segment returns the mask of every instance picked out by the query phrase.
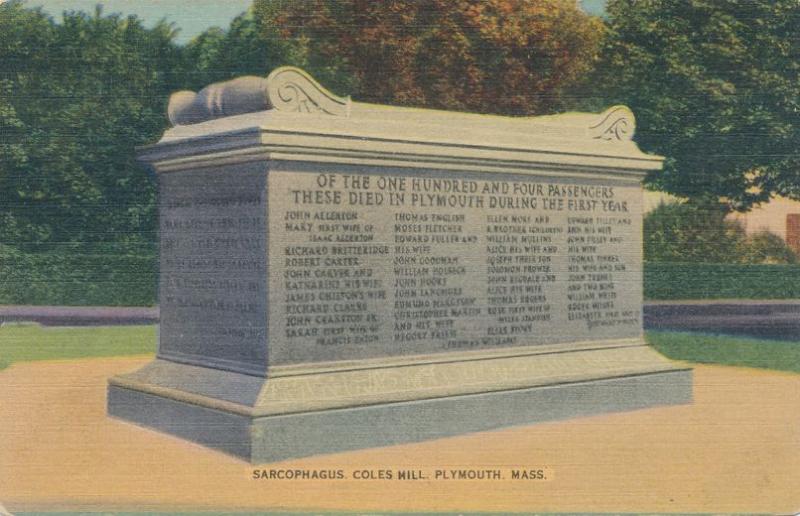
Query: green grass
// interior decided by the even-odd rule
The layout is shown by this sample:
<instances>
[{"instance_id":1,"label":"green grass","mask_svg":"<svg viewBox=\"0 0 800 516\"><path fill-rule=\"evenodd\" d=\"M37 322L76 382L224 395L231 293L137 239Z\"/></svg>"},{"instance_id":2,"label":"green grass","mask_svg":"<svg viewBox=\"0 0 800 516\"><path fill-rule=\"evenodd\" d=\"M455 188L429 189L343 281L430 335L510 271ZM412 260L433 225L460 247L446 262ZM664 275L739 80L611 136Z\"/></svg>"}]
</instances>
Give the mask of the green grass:
<instances>
[{"instance_id":1,"label":"green grass","mask_svg":"<svg viewBox=\"0 0 800 516\"><path fill-rule=\"evenodd\" d=\"M12 325L0 326L0 369L16 362L25 361L132 355L155 353L157 338L156 326L114 326L107 327L49 328L36 325ZM650 331L646 333L646 340L660 352L669 358L693 362L742 366L800 372L800 342L775 341L740 337L719 336L687 333Z\"/></svg>"},{"instance_id":2,"label":"green grass","mask_svg":"<svg viewBox=\"0 0 800 516\"><path fill-rule=\"evenodd\" d=\"M26 324L8 324L0 327L0 370L15 362L41 360L64 359L155 353L157 339L156 326L127 326L51 328Z\"/></svg>"},{"instance_id":3,"label":"green grass","mask_svg":"<svg viewBox=\"0 0 800 516\"><path fill-rule=\"evenodd\" d=\"M710 335L694 333L650 331L645 333L647 342L664 355L673 359L700 363L719 364L800 372L800 342L757 339L753 338Z\"/></svg>"}]
</instances>

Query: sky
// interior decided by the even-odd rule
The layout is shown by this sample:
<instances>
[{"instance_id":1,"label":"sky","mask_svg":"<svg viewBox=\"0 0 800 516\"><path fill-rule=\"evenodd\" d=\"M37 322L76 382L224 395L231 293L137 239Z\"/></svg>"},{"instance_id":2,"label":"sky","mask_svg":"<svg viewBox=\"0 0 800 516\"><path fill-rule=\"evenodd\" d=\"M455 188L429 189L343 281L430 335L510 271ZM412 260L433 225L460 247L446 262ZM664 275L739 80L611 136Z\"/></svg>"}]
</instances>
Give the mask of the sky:
<instances>
[{"instance_id":1,"label":"sky","mask_svg":"<svg viewBox=\"0 0 800 516\"><path fill-rule=\"evenodd\" d=\"M178 43L184 44L211 26L227 27L232 19L249 8L253 0L26 0L26 5L32 7L42 7L44 11L58 20L63 11L72 10L93 13L96 5L102 4L104 14L119 13L124 15L135 14L144 21L146 26L151 26L163 18L174 23L181 30L177 38ZM592 14L602 14L606 0L580 0L585 10Z\"/></svg>"},{"instance_id":2,"label":"sky","mask_svg":"<svg viewBox=\"0 0 800 516\"><path fill-rule=\"evenodd\" d=\"M182 44L186 43L209 27L216 26L227 28L232 19L248 9L253 0L25 0L28 7L40 7L58 21L62 12L72 10L93 13L97 4L103 4L103 14L120 13L124 15L135 14L144 21L146 26L151 26L163 18L175 24L181 30L176 41Z\"/></svg>"}]
</instances>

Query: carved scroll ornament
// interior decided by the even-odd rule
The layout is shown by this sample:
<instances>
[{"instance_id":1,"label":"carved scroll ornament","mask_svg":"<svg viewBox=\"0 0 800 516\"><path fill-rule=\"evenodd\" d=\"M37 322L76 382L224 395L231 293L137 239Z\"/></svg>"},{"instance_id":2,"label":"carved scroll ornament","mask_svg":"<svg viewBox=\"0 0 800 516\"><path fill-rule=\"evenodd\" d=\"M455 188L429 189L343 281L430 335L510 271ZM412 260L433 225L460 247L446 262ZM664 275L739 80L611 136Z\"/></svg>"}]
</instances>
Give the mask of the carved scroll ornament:
<instances>
[{"instance_id":1,"label":"carved scroll ornament","mask_svg":"<svg viewBox=\"0 0 800 516\"><path fill-rule=\"evenodd\" d=\"M599 116L599 120L596 124L589 127L591 134L594 139L599 139L608 141L621 140L626 141L632 139L635 133L635 118L633 113L627 106L613 106Z\"/></svg>"}]
</instances>

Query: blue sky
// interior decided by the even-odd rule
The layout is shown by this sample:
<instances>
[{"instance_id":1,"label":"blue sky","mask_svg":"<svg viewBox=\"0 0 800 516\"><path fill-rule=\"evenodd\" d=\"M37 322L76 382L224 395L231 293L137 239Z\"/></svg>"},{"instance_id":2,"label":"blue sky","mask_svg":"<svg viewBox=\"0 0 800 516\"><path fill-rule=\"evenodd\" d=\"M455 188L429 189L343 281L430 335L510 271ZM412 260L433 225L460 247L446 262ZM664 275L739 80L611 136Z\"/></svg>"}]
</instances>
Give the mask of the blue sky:
<instances>
[{"instance_id":1,"label":"blue sky","mask_svg":"<svg viewBox=\"0 0 800 516\"><path fill-rule=\"evenodd\" d=\"M26 5L33 7L41 6L44 11L58 19L63 11L70 10L93 12L98 3L102 4L105 13L137 14L149 26L164 18L179 27L181 31L177 39L178 43L185 43L209 27L216 25L226 29L233 18L248 9L253 0L27 0ZM601 14L606 0L580 0L586 11L595 14Z\"/></svg>"}]
</instances>

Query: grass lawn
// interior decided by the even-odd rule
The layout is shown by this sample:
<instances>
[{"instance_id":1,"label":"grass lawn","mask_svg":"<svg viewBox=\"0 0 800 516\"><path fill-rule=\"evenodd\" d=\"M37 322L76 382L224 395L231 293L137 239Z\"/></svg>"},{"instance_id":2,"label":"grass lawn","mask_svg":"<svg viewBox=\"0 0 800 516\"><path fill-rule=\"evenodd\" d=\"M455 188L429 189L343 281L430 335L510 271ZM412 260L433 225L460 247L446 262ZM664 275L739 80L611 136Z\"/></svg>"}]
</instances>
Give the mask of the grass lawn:
<instances>
[{"instance_id":1,"label":"grass lawn","mask_svg":"<svg viewBox=\"0 0 800 516\"><path fill-rule=\"evenodd\" d=\"M142 326L77 327L73 328L10 324L0 327L0 370L14 362L25 361L147 354L156 352L157 333L155 325ZM660 352L669 358L693 362L722 364L800 372L800 342L779 341L675 332L652 332L646 332L646 340Z\"/></svg>"},{"instance_id":2,"label":"grass lawn","mask_svg":"<svg viewBox=\"0 0 800 516\"><path fill-rule=\"evenodd\" d=\"M646 333L646 341L664 355L673 359L699 363L720 364L800 372L800 342L770 340L741 337L710 335L695 333L651 331Z\"/></svg>"},{"instance_id":3,"label":"grass lawn","mask_svg":"<svg viewBox=\"0 0 800 516\"><path fill-rule=\"evenodd\" d=\"M155 353L157 338L156 326L58 327L45 327L33 324L8 324L0 327L0 370L14 362L25 361L142 354Z\"/></svg>"}]
</instances>

